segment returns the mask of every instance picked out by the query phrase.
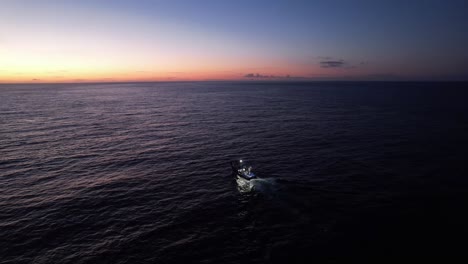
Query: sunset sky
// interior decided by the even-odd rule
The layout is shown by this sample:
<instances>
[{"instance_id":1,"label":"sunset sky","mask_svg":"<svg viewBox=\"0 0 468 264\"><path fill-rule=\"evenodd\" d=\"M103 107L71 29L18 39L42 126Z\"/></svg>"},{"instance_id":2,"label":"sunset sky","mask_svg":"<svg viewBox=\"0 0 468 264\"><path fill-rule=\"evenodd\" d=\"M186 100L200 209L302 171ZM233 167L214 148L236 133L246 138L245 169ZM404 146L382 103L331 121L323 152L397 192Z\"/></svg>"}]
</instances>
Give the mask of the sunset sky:
<instances>
[{"instance_id":1,"label":"sunset sky","mask_svg":"<svg viewBox=\"0 0 468 264\"><path fill-rule=\"evenodd\" d=\"M421 80L468 80L468 5L465 0L435 1L263 1L95 1L42 1L2 0L0 4L0 82L62 82L192 80Z\"/></svg>"}]
</instances>

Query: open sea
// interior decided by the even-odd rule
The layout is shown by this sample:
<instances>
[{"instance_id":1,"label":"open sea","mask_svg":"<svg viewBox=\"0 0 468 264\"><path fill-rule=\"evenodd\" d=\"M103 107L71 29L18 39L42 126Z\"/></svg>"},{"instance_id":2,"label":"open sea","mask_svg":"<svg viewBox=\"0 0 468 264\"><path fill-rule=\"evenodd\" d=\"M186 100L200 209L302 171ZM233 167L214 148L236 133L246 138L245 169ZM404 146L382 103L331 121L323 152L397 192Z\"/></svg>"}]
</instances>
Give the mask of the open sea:
<instances>
[{"instance_id":1,"label":"open sea","mask_svg":"<svg viewBox=\"0 0 468 264\"><path fill-rule=\"evenodd\" d=\"M318 263L373 260L403 259L410 256L419 260L437 257L467 257L468 239L468 91L465 83L373 82L176 82L162 83L0 85L0 263ZM249 160L259 178L250 182L239 181L232 175L229 162L240 158Z\"/></svg>"}]
</instances>

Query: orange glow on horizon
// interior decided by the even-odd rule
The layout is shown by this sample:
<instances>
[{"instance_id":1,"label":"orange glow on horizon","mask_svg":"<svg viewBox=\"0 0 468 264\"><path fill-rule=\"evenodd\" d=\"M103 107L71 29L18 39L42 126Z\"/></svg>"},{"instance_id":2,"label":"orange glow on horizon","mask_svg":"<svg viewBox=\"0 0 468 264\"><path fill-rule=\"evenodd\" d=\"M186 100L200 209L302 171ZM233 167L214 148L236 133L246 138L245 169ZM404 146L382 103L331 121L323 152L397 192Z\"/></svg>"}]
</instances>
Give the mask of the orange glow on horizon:
<instances>
[{"instance_id":1,"label":"orange glow on horizon","mask_svg":"<svg viewBox=\"0 0 468 264\"><path fill-rule=\"evenodd\" d=\"M183 57L179 55L171 56L167 55L159 57L154 55L149 58L142 57L137 53L120 53L100 54L96 52L89 54L67 54L51 52L35 52L31 51L25 53L15 52L3 53L0 63L0 83L53 83L88 82L129 82L162 81L192 81L215 80L247 80L251 79L266 80L286 79L287 75L294 79L311 79L325 77L331 78L345 71L337 69L332 70L322 68L317 65L304 65L291 63L287 61L261 58L254 58L248 59L244 57L234 58L228 56L224 59L211 56L196 55L187 55ZM262 78L245 78L247 74L259 74ZM354 73L347 69L346 74Z\"/></svg>"}]
</instances>

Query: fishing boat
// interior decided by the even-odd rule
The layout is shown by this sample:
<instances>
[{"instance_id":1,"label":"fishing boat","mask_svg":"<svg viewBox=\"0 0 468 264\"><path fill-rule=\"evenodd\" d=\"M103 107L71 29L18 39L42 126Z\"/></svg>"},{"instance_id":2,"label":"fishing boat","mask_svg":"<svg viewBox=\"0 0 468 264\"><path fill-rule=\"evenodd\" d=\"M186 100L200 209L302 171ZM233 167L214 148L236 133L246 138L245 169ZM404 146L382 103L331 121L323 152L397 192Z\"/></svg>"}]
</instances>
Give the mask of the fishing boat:
<instances>
[{"instance_id":1,"label":"fishing boat","mask_svg":"<svg viewBox=\"0 0 468 264\"><path fill-rule=\"evenodd\" d=\"M244 179L249 180L257 178L256 174L252 172L252 166L251 166L246 162L241 159L242 160L237 160L231 161L231 165L233 172L235 175Z\"/></svg>"}]
</instances>

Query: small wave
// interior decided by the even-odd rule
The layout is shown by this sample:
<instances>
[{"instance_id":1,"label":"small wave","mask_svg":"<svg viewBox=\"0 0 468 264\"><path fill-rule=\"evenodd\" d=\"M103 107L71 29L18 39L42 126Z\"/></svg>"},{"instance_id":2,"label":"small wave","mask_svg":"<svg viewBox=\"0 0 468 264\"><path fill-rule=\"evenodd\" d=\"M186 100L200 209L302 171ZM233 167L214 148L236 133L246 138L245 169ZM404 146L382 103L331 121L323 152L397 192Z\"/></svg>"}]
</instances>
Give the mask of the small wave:
<instances>
[{"instance_id":1,"label":"small wave","mask_svg":"<svg viewBox=\"0 0 468 264\"><path fill-rule=\"evenodd\" d=\"M266 194L270 194L276 192L277 188L277 183L276 179L272 178L259 178L250 180L246 180L242 178L237 177L236 181L237 183L238 189L240 193L246 193L255 191L256 192Z\"/></svg>"}]
</instances>

